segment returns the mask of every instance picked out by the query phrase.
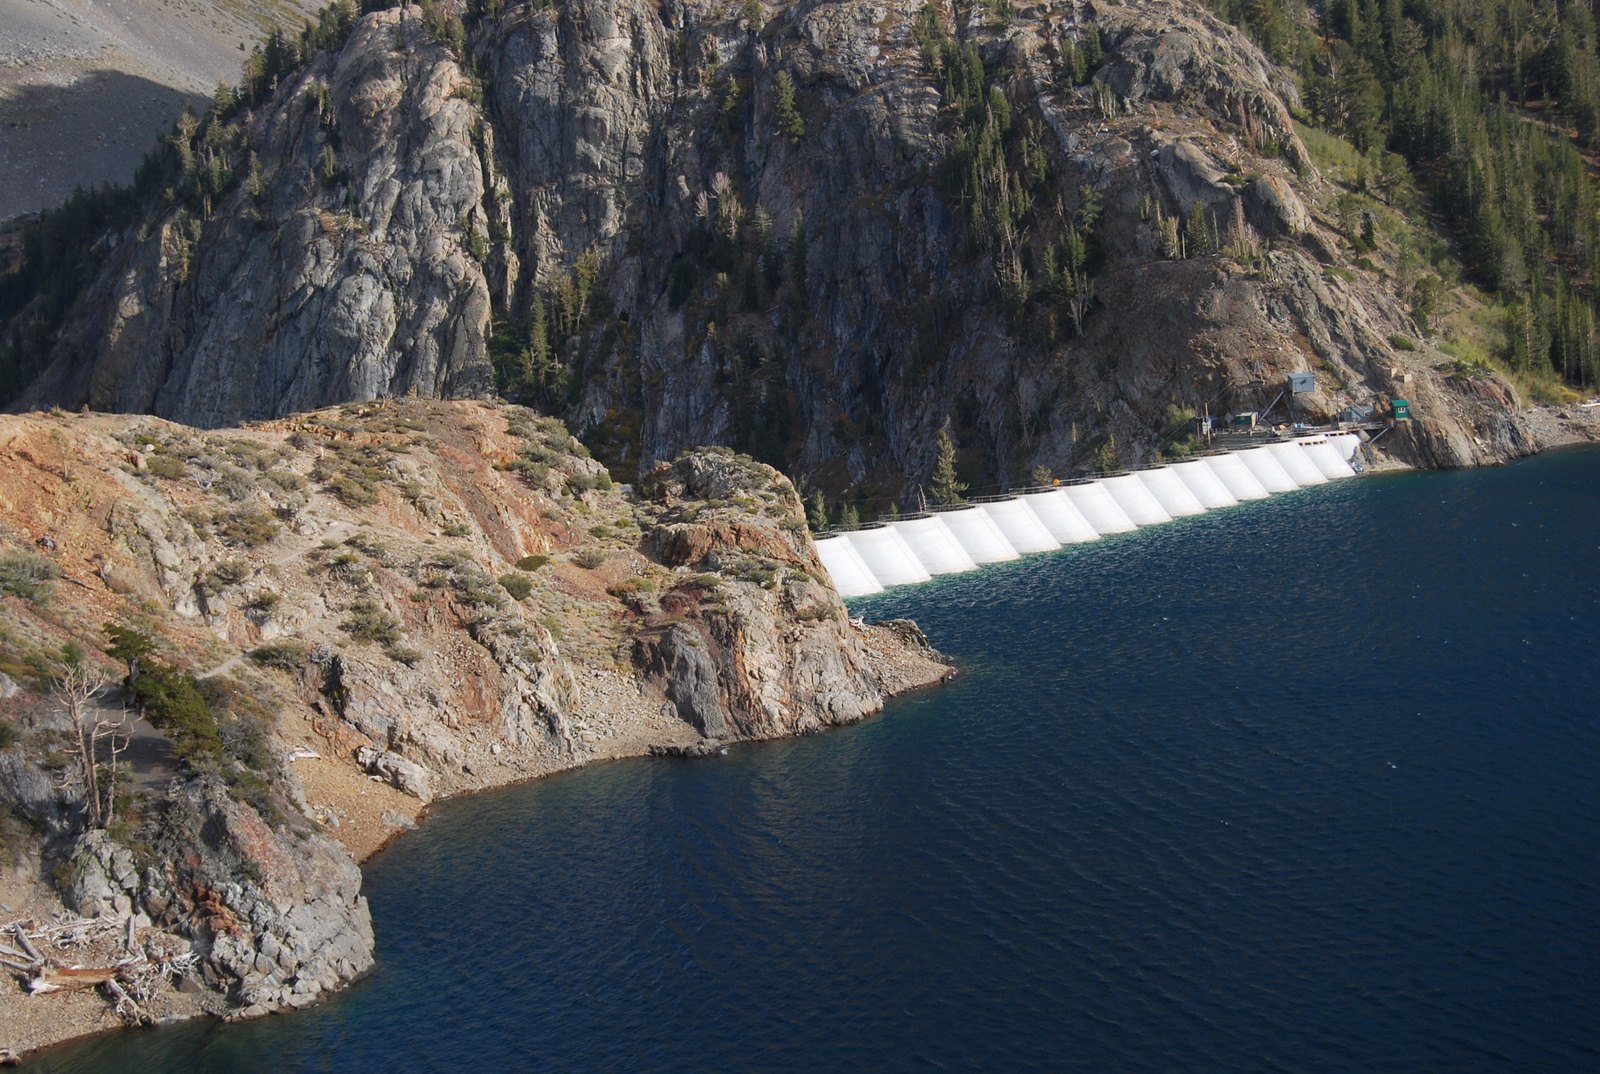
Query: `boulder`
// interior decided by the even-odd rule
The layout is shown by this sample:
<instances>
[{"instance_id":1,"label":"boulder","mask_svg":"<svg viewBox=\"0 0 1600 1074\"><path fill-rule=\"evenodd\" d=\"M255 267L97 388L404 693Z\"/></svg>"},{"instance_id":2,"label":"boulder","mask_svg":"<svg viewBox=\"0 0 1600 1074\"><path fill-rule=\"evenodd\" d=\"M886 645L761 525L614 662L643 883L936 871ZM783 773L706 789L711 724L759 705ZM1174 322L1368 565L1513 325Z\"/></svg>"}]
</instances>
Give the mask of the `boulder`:
<instances>
[{"instance_id":1,"label":"boulder","mask_svg":"<svg viewBox=\"0 0 1600 1074\"><path fill-rule=\"evenodd\" d=\"M1268 237L1278 236L1297 237L1307 230L1309 215L1304 204L1285 180L1275 175L1264 174L1258 176L1245 188L1243 200L1247 218L1259 233Z\"/></svg>"},{"instance_id":2,"label":"boulder","mask_svg":"<svg viewBox=\"0 0 1600 1074\"><path fill-rule=\"evenodd\" d=\"M371 774L377 775L401 791L425 802L432 800L432 774L426 768L391 751L380 751L372 747L362 747L357 752L357 762Z\"/></svg>"}]
</instances>

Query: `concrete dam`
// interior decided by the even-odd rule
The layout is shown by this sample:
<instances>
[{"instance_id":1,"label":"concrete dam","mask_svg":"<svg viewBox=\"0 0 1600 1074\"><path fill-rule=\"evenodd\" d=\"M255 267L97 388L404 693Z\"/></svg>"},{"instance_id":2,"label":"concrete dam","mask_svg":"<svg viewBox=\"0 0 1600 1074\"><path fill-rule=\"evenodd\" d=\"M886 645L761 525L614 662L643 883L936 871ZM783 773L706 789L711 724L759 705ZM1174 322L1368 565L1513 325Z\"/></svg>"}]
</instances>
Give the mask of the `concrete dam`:
<instances>
[{"instance_id":1,"label":"concrete dam","mask_svg":"<svg viewBox=\"0 0 1600 1074\"><path fill-rule=\"evenodd\" d=\"M1357 474L1351 463L1362 439L1354 432L1269 443L1235 452L1210 455L1086 481L936 508L927 513L869 524L850 531L819 534L815 539L820 558L842 597L876 594L889 587L930 581L933 576L974 570L981 566L1150 526Z\"/></svg>"}]
</instances>

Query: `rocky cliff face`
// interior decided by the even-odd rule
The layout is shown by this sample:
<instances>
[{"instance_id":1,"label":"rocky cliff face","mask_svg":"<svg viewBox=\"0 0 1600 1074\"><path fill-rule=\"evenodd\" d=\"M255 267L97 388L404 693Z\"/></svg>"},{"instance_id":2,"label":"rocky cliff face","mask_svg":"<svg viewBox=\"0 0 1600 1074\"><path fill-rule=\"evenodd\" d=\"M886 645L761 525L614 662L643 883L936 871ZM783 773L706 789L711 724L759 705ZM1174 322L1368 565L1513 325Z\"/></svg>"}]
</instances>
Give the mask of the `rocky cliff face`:
<instances>
[{"instance_id":1,"label":"rocky cliff face","mask_svg":"<svg viewBox=\"0 0 1600 1074\"><path fill-rule=\"evenodd\" d=\"M1357 260L1361 222L1337 210L1340 187L1317 172L1283 104L1294 88L1240 35L1186 0L1036 4L999 19L981 5L927 8L915 0L814 1L747 11L697 1L581 0L556 7L511 4L452 46L430 34L417 7L366 15L339 54L320 53L241 125L262 172L257 193L239 184L204 221L169 211L124 236L24 403L149 412L208 426L381 395L488 396L498 387L555 405L620 472L639 472L687 444L734 443L837 491L911 503L933 463L933 432L948 425L973 483L1003 486L1039 465L1070 473L1110 444L1130 463L1155 451L1170 403L1222 413L1267 407L1291 370L1317 374L1298 414L1316 419L1399 392L1416 401L1419 420L1397 447L1423 465L1467 465L1526 452L1536 445L1506 384L1480 372L1464 376L1423 340L1393 275L1398 251L1382 240ZM1106 58L1082 86L1073 66L1094 38Z\"/></svg>"},{"instance_id":2,"label":"rocky cliff face","mask_svg":"<svg viewBox=\"0 0 1600 1074\"><path fill-rule=\"evenodd\" d=\"M951 673L913 627L853 625L818 561L793 486L773 469L726 450L693 453L648 472L637 490L615 485L560 424L517 406L408 400L353 406L209 434L149 417L35 416L0 419L0 743L0 808L0 853L25 848L34 876L55 876L67 905L87 917L132 922L135 932L182 936L202 962L187 978L231 1016L306 1004L367 970L374 944L356 862L411 825L430 801L615 756L712 753L735 741L804 733L865 718L893 694ZM218 745L196 752L194 724L136 725L125 796L104 829L91 825L85 780L72 760L72 723L48 685L74 642L112 683L97 701L111 720L127 700L114 684L125 670L100 657L111 623L151 639L159 664L192 672Z\"/></svg>"}]
</instances>

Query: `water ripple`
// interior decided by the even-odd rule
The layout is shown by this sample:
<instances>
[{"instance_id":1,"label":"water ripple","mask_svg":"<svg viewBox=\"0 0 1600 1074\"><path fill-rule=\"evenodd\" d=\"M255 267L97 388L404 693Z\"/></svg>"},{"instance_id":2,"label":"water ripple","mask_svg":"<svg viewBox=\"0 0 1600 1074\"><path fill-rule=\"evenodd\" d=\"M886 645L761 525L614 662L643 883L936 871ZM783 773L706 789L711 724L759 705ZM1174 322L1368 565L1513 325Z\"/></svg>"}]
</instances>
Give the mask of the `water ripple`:
<instances>
[{"instance_id":1,"label":"water ripple","mask_svg":"<svg viewBox=\"0 0 1600 1074\"><path fill-rule=\"evenodd\" d=\"M368 884L379 940L379 970L367 983L315 1010L239 1026L194 1025L69 1046L29 1065L40 1071L489 1070L1070 1070L1231 1071L1592 1070L1600 1066L1600 801L1600 659L1600 454L1554 455L1494 472L1392 476L1335 484L861 601L867 616L913 615L967 673L947 688L903 700L878 720L824 736L741 748L710 762L630 760L452 804L370 866Z\"/></svg>"}]
</instances>

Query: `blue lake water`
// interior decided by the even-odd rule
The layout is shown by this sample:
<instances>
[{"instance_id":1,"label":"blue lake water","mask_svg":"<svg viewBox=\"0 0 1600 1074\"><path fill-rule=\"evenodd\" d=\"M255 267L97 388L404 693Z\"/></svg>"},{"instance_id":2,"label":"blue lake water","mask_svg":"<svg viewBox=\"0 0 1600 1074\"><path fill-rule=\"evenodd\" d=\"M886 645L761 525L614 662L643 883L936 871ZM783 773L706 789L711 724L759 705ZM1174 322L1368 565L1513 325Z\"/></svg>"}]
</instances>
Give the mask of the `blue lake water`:
<instances>
[{"instance_id":1,"label":"blue lake water","mask_svg":"<svg viewBox=\"0 0 1600 1074\"><path fill-rule=\"evenodd\" d=\"M370 863L367 882L378 938L378 972L316 1010L239 1025L200 1024L106 1037L47 1053L28 1069L67 1072L601 1070L1575 1071L1600 1067L1600 451L1561 452L1493 471L1370 476L852 603L858 615L912 615L965 672L953 684L902 700L866 724L800 740L742 746L709 761L621 761L441 806L427 824Z\"/></svg>"}]
</instances>

